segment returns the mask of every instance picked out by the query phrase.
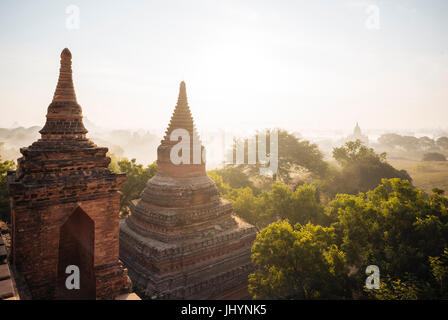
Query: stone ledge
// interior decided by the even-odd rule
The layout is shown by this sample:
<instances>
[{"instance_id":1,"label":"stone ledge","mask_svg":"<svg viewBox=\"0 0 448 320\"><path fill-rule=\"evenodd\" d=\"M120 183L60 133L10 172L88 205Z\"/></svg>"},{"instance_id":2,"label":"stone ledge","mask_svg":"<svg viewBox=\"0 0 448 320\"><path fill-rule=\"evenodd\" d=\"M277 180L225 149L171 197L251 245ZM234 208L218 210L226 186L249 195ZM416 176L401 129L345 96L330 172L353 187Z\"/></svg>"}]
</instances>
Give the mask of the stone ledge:
<instances>
[{"instance_id":1,"label":"stone ledge","mask_svg":"<svg viewBox=\"0 0 448 320\"><path fill-rule=\"evenodd\" d=\"M0 245L0 264L2 264L6 263L7 258L7 254L6 247L5 245Z\"/></svg>"},{"instance_id":2,"label":"stone ledge","mask_svg":"<svg viewBox=\"0 0 448 320\"><path fill-rule=\"evenodd\" d=\"M137 294L133 293L129 293L127 294L123 294L118 296L113 300L141 300L141 299Z\"/></svg>"},{"instance_id":3,"label":"stone ledge","mask_svg":"<svg viewBox=\"0 0 448 320\"><path fill-rule=\"evenodd\" d=\"M0 299L4 299L14 297L14 294L13 283L11 279L0 280Z\"/></svg>"},{"instance_id":4,"label":"stone ledge","mask_svg":"<svg viewBox=\"0 0 448 320\"><path fill-rule=\"evenodd\" d=\"M11 278L11 274L9 269L8 264L0 264L0 281L3 280L9 279Z\"/></svg>"}]
</instances>

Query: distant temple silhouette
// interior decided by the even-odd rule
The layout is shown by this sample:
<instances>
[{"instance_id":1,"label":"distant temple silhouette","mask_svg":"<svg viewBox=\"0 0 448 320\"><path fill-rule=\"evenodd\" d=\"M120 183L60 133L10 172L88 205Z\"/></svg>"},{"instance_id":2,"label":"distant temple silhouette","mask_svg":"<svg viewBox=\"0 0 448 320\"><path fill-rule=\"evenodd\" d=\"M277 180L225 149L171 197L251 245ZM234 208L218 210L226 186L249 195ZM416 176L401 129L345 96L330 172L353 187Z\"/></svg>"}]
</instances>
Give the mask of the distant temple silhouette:
<instances>
[{"instance_id":1,"label":"distant temple silhouette","mask_svg":"<svg viewBox=\"0 0 448 320\"><path fill-rule=\"evenodd\" d=\"M231 203L227 200L220 198L216 185L207 175L203 158L199 161L174 165L170 158L171 148L179 142L170 140L171 133L176 129L184 129L190 134L190 150L193 150L193 137L199 143L201 155L205 151L197 135L187 99L185 82L181 82L178 101L164 138L158 148L157 171L156 175L148 181L140 199L132 201L131 208L132 213L127 219L120 222L120 257L127 267L138 294L147 298L170 299L237 299L250 298L247 287L248 275L252 270L250 252L256 233L255 228L232 214L233 210Z\"/></svg>"},{"instance_id":2,"label":"distant temple silhouette","mask_svg":"<svg viewBox=\"0 0 448 320\"><path fill-rule=\"evenodd\" d=\"M358 122L357 122L353 132L353 134L349 135L347 138L348 141L354 141L359 140L365 144L368 144L369 142L368 136L367 136L363 134L359 125Z\"/></svg>"}]
</instances>

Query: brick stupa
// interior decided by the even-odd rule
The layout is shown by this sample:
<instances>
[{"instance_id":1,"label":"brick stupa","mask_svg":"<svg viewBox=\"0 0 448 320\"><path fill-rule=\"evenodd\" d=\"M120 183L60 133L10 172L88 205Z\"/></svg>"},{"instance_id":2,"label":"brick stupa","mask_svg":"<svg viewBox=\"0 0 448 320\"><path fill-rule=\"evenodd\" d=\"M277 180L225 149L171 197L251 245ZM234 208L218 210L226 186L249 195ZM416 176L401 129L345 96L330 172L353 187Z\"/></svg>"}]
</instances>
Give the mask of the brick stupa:
<instances>
[{"instance_id":1,"label":"brick stupa","mask_svg":"<svg viewBox=\"0 0 448 320\"><path fill-rule=\"evenodd\" d=\"M193 140L198 141L200 154L205 154L204 148L199 140L187 100L185 83L182 81L177 104L165 136L158 148L157 174L149 180L139 199L131 203L131 215L125 220L120 221L120 257L127 267L136 290L140 295L150 299L240 299L249 298L247 287L248 274L252 269L250 258L250 250L256 235L255 228L232 214L233 210L231 203L220 197L215 183L207 175L205 168L205 161L201 155L194 162ZM190 134L190 163L174 164L170 159L171 149L181 140L171 141L171 135L175 129L184 129Z\"/></svg>"},{"instance_id":2,"label":"brick stupa","mask_svg":"<svg viewBox=\"0 0 448 320\"><path fill-rule=\"evenodd\" d=\"M112 299L121 294L127 293L131 287L129 278L119 259L119 188L125 181L125 175L112 173L107 167L111 159L106 156L107 148L98 147L86 137L87 131L83 125L81 107L77 102L72 80L71 53L67 48L61 52L61 61L59 78L52 102L48 108L45 125L40 132L41 138L28 147L19 149L23 156L18 161L18 170L8 172L8 182L12 212L11 217L12 229L11 262L24 278L33 299ZM70 273L66 273L67 265L77 265L80 271L80 289L68 290L64 284Z\"/></svg>"}]
</instances>

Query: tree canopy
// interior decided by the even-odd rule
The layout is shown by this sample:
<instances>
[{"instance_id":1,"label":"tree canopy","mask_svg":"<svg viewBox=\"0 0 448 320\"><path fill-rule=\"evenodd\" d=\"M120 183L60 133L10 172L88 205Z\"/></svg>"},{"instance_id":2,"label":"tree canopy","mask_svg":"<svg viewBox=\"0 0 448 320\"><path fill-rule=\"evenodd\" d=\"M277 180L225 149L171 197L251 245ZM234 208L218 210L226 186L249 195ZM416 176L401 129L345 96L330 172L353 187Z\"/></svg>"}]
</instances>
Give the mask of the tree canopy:
<instances>
[{"instance_id":1,"label":"tree canopy","mask_svg":"<svg viewBox=\"0 0 448 320\"><path fill-rule=\"evenodd\" d=\"M293 223L300 223L304 224L310 222L324 225L329 222L329 217L325 214L323 205L321 204L317 188L313 185L305 183L294 188L278 181L271 184L270 188L266 190L254 192L254 188L247 187L231 188L217 172L220 171L212 171L207 173L214 180L221 195L232 202L234 211L238 216L259 228L263 228L270 223L278 219L288 219Z\"/></svg>"},{"instance_id":2,"label":"tree canopy","mask_svg":"<svg viewBox=\"0 0 448 320\"><path fill-rule=\"evenodd\" d=\"M10 203L6 177L8 170L13 170L17 167L14 161L2 161L0 157L0 220L7 221L5 222L10 222Z\"/></svg>"},{"instance_id":3,"label":"tree canopy","mask_svg":"<svg viewBox=\"0 0 448 320\"><path fill-rule=\"evenodd\" d=\"M355 194L359 192L365 192L378 186L383 178L398 178L407 180L411 182L413 180L405 170L397 170L386 161L386 153L377 154L374 150L363 145L361 140L347 142L345 145L338 148L334 148L333 152L333 156L341 167L341 172L335 172L334 177L327 184L327 189L331 195L342 193Z\"/></svg>"},{"instance_id":4,"label":"tree canopy","mask_svg":"<svg viewBox=\"0 0 448 320\"><path fill-rule=\"evenodd\" d=\"M327 215L333 219L333 223L328 227L316 226L311 224L291 226L287 221L275 222L260 232L253 247L253 260L256 269L250 277L251 292L255 298L299 298L332 297L345 298L350 297L408 299L414 298L423 299L448 298L446 281L448 274L448 199L439 188L429 195L411 185L409 181L396 178L383 180L374 190L356 195L338 194L327 209ZM363 288L366 276L364 271L368 265L377 265L381 272L381 289L372 291ZM312 271L303 266L313 258L312 263L316 265L315 270L328 282L326 287L315 280ZM302 247L307 245L310 238L316 251L300 251ZM331 251L334 255L334 265L324 259ZM306 281L313 283L312 291L307 291ZM338 277L332 277L328 270L340 270L334 273ZM326 234L325 241L319 241L321 234Z\"/></svg>"},{"instance_id":5,"label":"tree canopy","mask_svg":"<svg viewBox=\"0 0 448 320\"><path fill-rule=\"evenodd\" d=\"M118 160L112 155L109 167L112 171L119 173L126 173L126 181L119 190L123 193L120 198L120 211L123 216L129 214L129 205L130 201L138 198L145 187L148 180L155 175L157 168L156 162L145 167L141 164L138 164L135 159L128 160L126 157Z\"/></svg>"},{"instance_id":6,"label":"tree canopy","mask_svg":"<svg viewBox=\"0 0 448 320\"><path fill-rule=\"evenodd\" d=\"M316 144L311 143L306 140L302 140L285 130L278 130L278 168L277 173L273 176L274 180L278 180L288 184L293 180L293 174L301 171L309 173L318 177L322 177L326 175L328 164L323 160L323 155ZM264 166L261 162L257 155L257 159L256 164L246 165L248 163L247 159L248 149L247 139L245 142L245 164L237 166L245 168L250 174L250 176L255 176L259 175L259 169ZM270 149L270 131L268 131L266 145L268 156L271 156ZM258 133L255 137L249 138L258 142ZM235 159L236 141L233 147Z\"/></svg>"},{"instance_id":7,"label":"tree canopy","mask_svg":"<svg viewBox=\"0 0 448 320\"><path fill-rule=\"evenodd\" d=\"M349 297L350 292L346 290L349 281L347 265L345 259L345 254L334 244L334 229L308 224L303 226L299 224L293 226L286 220L273 223L259 233L252 249L252 261L256 269L249 277L249 290L254 299L323 299Z\"/></svg>"},{"instance_id":8,"label":"tree canopy","mask_svg":"<svg viewBox=\"0 0 448 320\"><path fill-rule=\"evenodd\" d=\"M437 139L432 139L426 136L418 138L413 136L403 136L398 134L392 133L388 133L380 136L378 140L379 145L391 149L395 148L404 150L408 152L427 151L431 151L435 152L440 151L448 151L448 137L440 137Z\"/></svg>"}]
</instances>

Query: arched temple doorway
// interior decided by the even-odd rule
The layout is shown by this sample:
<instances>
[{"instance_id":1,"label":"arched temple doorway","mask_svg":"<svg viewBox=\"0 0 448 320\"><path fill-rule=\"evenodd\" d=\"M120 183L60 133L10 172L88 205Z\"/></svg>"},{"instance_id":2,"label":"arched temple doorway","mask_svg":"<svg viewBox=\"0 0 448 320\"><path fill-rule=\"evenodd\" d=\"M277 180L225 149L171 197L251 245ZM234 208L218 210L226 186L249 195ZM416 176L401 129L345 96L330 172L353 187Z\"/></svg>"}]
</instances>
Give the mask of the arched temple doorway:
<instances>
[{"instance_id":1,"label":"arched temple doorway","mask_svg":"<svg viewBox=\"0 0 448 320\"><path fill-rule=\"evenodd\" d=\"M58 269L58 278L57 299L95 299L96 295L96 288L94 270L94 222L79 206L71 215L60 229ZM80 282L80 289L75 289L69 290L66 286L66 279L71 275L66 273L66 267L73 264L79 268Z\"/></svg>"}]
</instances>

